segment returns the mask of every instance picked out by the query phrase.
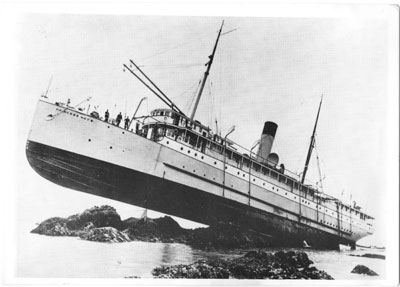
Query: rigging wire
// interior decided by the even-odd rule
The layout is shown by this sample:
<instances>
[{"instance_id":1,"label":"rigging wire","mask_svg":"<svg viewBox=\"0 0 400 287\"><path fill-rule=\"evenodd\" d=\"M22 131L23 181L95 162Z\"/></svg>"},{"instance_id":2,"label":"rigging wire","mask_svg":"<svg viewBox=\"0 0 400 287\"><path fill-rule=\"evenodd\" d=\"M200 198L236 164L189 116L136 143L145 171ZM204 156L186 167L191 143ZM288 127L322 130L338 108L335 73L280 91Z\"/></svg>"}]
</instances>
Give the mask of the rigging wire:
<instances>
[{"instance_id":1,"label":"rigging wire","mask_svg":"<svg viewBox=\"0 0 400 287\"><path fill-rule=\"evenodd\" d=\"M187 111L190 111L192 106L194 102L199 89L201 84L201 79L200 79L197 85L197 86L196 90L194 90L191 97L189 97L187 102L185 106L187 107Z\"/></svg>"},{"instance_id":2,"label":"rigging wire","mask_svg":"<svg viewBox=\"0 0 400 287\"><path fill-rule=\"evenodd\" d=\"M316 155L318 171L319 175L319 184L321 188L322 193L324 193L323 186L323 182L322 184L324 177L325 179L325 175L323 178L322 175L321 170L319 157L317 149L316 140L315 138L314 140L314 147Z\"/></svg>"},{"instance_id":3,"label":"rigging wire","mask_svg":"<svg viewBox=\"0 0 400 287\"><path fill-rule=\"evenodd\" d=\"M179 98L185 94L190 90L194 88L196 85L196 83L195 83L192 85L187 89L180 94L174 97L171 97L171 99L175 99Z\"/></svg>"},{"instance_id":4,"label":"rigging wire","mask_svg":"<svg viewBox=\"0 0 400 287\"><path fill-rule=\"evenodd\" d=\"M172 47L170 48L165 49L160 51L141 59L142 60L146 60L166 53L176 49L187 45L191 43L197 42L197 43L203 39L205 39L205 35L204 37L199 39L199 38L194 39ZM208 40L208 37L207 38Z\"/></svg>"}]
</instances>

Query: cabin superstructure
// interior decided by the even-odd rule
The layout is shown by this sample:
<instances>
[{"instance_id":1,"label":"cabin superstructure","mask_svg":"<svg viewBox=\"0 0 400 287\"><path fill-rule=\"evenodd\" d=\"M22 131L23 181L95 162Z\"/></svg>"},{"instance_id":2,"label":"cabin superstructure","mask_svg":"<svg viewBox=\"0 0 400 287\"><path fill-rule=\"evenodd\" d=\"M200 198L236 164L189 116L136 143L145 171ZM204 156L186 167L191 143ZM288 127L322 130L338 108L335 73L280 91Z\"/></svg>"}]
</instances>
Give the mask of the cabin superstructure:
<instances>
[{"instance_id":1,"label":"cabin superstructure","mask_svg":"<svg viewBox=\"0 0 400 287\"><path fill-rule=\"evenodd\" d=\"M269 161L247 150L230 140L213 133L210 128L200 123L169 109L155 109L145 120L141 130L136 131L141 135L162 144L175 142L185 147L197 157L202 158L204 154L212 157L217 160L225 162L224 170L234 169L238 176L254 182L259 181L264 186L269 182L278 182L284 189L285 193L289 192L299 203L299 217L307 218L306 213L301 211L303 205L305 210L313 206L315 213L314 218L320 223L336 229L341 233L354 234L352 226L364 226L372 233L372 222L374 218L361 211L358 207L345 204L338 199L321 192L316 187L302 183L298 176L288 170L282 171L276 166L276 162Z\"/></svg>"}]
</instances>

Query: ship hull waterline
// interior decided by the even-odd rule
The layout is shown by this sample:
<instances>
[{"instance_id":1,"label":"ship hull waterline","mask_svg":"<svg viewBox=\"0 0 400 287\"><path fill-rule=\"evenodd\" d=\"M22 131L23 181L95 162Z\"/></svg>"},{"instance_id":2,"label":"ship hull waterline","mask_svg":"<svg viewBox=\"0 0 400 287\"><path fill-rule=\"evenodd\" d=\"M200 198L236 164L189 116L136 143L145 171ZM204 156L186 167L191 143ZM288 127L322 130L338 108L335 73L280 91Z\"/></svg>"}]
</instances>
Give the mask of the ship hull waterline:
<instances>
[{"instance_id":1,"label":"ship hull waterline","mask_svg":"<svg viewBox=\"0 0 400 287\"><path fill-rule=\"evenodd\" d=\"M27 159L34 170L40 175L50 181L67 188L108 198L141 207L176 216L208 225L220 222L229 222L243 226L265 235L267 245L274 247L302 247L304 240L314 248L331 249L338 249L339 244L349 245L355 249L355 242L342 237L324 232L301 223L276 216L272 214L238 202L234 203L228 199L204 192L196 188L120 166L32 141L28 140L26 150Z\"/></svg>"}]
</instances>

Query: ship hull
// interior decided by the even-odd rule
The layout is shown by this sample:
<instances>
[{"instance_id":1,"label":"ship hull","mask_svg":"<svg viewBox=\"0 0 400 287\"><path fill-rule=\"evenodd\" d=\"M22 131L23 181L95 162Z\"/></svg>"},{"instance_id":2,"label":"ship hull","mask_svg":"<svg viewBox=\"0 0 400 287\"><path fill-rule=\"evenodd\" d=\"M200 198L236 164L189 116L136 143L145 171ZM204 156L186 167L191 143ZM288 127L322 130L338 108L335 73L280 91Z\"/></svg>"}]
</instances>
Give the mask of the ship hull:
<instances>
[{"instance_id":1,"label":"ship hull","mask_svg":"<svg viewBox=\"0 0 400 287\"><path fill-rule=\"evenodd\" d=\"M50 181L67 188L100 196L161 212L209 225L219 222L228 222L240 225L265 235L267 244L271 246L280 246L301 247L304 241L315 248L337 249L339 244L348 244L354 248L355 241L319 230L302 223L300 218L296 221L269 213L249 205L233 201L227 198L203 191L194 187L179 183L162 176L157 176L101 160L33 141L28 139L26 150L27 159L34 170L43 177Z\"/></svg>"}]
</instances>

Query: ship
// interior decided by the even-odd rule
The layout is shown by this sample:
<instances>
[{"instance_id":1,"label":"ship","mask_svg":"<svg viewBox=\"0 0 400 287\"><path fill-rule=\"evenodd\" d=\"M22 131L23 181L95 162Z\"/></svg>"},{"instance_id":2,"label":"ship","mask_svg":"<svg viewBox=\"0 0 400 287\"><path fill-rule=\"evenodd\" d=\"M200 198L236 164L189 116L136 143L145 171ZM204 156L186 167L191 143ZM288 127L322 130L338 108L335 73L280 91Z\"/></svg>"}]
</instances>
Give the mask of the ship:
<instances>
[{"instance_id":1,"label":"ship","mask_svg":"<svg viewBox=\"0 0 400 287\"><path fill-rule=\"evenodd\" d=\"M128 71L166 104L165 108L154 109L148 116L132 117L127 126L122 127L114 120L100 117L98 113L65 103L48 101L46 97L39 99L26 145L26 155L30 165L40 176L58 185L74 190L96 195L208 225L224 223L237 225L263 235L271 246L306 247L329 249L338 249L340 244L355 249L357 240L374 233L373 217L365 213L355 204L347 204L323 191L319 186L306 184L305 179L315 141L315 132L322 103L321 99L308 151L305 167L301 178L285 169L284 165L279 163L279 155L271 152L278 125L270 120L264 123L259 141L250 149L245 149L228 138L234 127L223 136L194 118L212 64L223 27L222 23L202 80L191 115L187 115L161 91L133 60L123 66L124 71Z\"/></svg>"}]
</instances>

